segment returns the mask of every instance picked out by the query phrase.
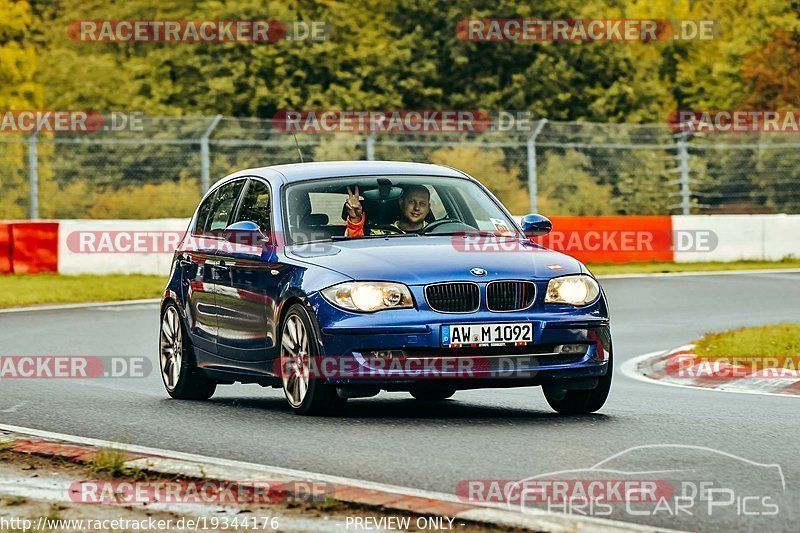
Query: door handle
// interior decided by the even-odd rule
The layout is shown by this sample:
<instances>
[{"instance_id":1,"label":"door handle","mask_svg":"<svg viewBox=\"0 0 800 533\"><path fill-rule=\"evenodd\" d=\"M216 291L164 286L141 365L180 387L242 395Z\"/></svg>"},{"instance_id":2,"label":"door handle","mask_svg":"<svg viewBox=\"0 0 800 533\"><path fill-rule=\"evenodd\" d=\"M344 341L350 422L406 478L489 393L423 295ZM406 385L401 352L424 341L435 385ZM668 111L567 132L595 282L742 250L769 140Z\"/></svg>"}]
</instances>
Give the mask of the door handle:
<instances>
[{"instance_id":1,"label":"door handle","mask_svg":"<svg viewBox=\"0 0 800 533\"><path fill-rule=\"evenodd\" d=\"M195 263L187 258L187 256L179 256L178 259L179 265L182 267L187 268L193 265Z\"/></svg>"},{"instance_id":2,"label":"door handle","mask_svg":"<svg viewBox=\"0 0 800 533\"><path fill-rule=\"evenodd\" d=\"M227 270L230 268L226 265L225 261L219 261L219 263L215 266L218 268L222 270Z\"/></svg>"}]
</instances>

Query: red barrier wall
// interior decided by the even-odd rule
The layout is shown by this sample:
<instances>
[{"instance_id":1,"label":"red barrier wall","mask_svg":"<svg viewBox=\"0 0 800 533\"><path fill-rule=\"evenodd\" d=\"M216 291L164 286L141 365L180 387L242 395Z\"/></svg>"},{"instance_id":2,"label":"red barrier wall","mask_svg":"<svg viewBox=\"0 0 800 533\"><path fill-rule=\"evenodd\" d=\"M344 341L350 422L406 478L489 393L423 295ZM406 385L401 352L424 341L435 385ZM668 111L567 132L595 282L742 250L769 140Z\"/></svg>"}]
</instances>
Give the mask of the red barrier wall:
<instances>
[{"instance_id":1,"label":"red barrier wall","mask_svg":"<svg viewBox=\"0 0 800 533\"><path fill-rule=\"evenodd\" d=\"M7 223L0 222L0 274L12 273L11 252L11 238L10 225Z\"/></svg>"},{"instance_id":2,"label":"red barrier wall","mask_svg":"<svg viewBox=\"0 0 800 533\"><path fill-rule=\"evenodd\" d=\"M58 272L58 222L15 222L10 224L12 244L11 257L12 271L17 274L22 273L29 273Z\"/></svg>"},{"instance_id":3,"label":"red barrier wall","mask_svg":"<svg viewBox=\"0 0 800 533\"><path fill-rule=\"evenodd\" d=\"M553 231L549 234L534 240L549 248L569 254L583 262L598 263L617 263L663 261L674 261L672 223L672 216L617 216L615 217L552 217Z\"/></svg>"}]
</instances>

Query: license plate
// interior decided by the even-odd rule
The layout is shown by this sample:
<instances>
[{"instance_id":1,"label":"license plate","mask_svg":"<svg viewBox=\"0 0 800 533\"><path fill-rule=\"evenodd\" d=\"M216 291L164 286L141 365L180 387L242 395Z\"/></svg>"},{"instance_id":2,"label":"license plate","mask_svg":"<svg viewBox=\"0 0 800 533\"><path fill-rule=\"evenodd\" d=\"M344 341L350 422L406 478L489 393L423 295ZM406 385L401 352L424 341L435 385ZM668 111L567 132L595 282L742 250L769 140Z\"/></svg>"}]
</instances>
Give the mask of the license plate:
<instances>
[{"instance_id":1,"label":"license plate","mask_svg":"<svg viewBox=\"0 0 800 533\"><path fill-rule=\"evenodd\" d=\"M501 324L465 324L443 325L441 329L441 345L446 347L476 344L481 345L522 345L533 342L533 323L503 323Z\"/></svg>"}]
</instances>

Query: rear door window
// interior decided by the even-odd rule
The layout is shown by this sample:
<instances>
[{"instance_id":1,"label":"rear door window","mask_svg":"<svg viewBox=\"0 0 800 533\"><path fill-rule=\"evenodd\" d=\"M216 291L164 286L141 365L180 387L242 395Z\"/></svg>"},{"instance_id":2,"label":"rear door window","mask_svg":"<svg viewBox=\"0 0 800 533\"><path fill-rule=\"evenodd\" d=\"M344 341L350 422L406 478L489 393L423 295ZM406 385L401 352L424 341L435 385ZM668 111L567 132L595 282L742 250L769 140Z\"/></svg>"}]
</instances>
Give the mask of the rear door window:
<instances>
[{"instance_id":1,"label":"rear door window","mask_svg":"<svg viewBox=\"0 0 800 533\"><path fill-rule=\"evenodd\" d=\"M244 180L237 180L220 187L215 196L207 218L203 228L203 233L211 233L223 230L228 226L239 195L244 184Z\"/></svg>"}]
</instances>

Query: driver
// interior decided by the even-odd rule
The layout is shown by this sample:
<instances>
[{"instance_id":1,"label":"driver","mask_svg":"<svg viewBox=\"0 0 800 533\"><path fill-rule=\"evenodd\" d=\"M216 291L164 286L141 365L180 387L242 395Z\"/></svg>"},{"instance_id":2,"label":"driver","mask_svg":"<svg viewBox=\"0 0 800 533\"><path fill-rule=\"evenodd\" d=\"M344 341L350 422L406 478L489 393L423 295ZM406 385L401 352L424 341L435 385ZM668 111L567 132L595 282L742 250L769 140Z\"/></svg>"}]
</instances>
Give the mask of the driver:
<instances>
[{"instance_id":1,"label":"driver","mask_svg":"<svg viewBox=\"0 0 800 533\"><path fill-rule=\"evenodd\" d=\"M402 195L399 200L400 210L400 219L391 224L391 228L396 229L398 233L420 233L427 225L426 218L430 211L430 190L423 185L413 184L405 187ZM345 204L348 214L346 236L363 236L366 217L359 199L359 189L356 185L354 192L348 187L348 198ZM380 229L370 230L370 234L383 234Z\"/></svg>"}]
</instances>

